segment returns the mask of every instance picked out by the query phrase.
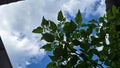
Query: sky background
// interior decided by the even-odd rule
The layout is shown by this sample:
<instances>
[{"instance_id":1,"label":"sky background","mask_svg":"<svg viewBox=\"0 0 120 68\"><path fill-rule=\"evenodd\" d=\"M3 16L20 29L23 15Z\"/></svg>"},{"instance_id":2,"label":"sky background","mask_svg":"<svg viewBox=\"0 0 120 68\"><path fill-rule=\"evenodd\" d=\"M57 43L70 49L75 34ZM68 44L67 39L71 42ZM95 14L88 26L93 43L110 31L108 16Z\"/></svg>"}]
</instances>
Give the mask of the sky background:
<instances>
[{"instance_id":1,"label":"sky background","mask_svg":"<svg viewBox=\"0 0 120 68\"><path fill-rule=\"evenodd\" d=\"M105 5L104 0L27 0L19 2L18 2L5 5L0 6L0 36L1 36L8 54L10 59L13 66L13 68L45 68L46 64L51 60L48 57L48 53L47 53L42 49L39 48L45 44L44 41L40 41L40 39L41 35L36 34L32 33L32 30L38 26L40 25L41 20L43 16L47 19L49 19L55 22L57 22L57 14L59 10L62 10L67 19L73 19L79 8L81 12L84 20L84 22L86 22L91 19L96 18L100 17L98 16L103 16L105 12Z\"/></svg>"}]
</instances>

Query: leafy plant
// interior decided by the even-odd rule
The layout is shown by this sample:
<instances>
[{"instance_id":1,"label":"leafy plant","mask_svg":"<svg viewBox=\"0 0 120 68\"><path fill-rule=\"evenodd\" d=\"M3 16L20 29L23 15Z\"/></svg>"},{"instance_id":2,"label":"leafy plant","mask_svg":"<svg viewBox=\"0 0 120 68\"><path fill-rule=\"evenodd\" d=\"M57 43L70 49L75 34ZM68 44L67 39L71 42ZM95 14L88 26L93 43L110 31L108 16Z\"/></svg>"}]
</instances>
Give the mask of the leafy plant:
<instances>
[{"instance_id":1,"label":"leafy plant","mask_svg":"<svg viewBox=\"0 0 120 68\"><path fill-rule=\"evenodd\" d=\"M46 42L48 43L41 48L45 49L47 51L53 52L53 55L50 55L51 62L47 65L47 68L83 68L81 67L89 68L98 67L102 68L105 66L115 68L119 68L120 62L120 37L118 25L120 24L120 14L119 10L115 7L113 5L112 11L107 11L107 13L102 17L101 17L97 20L93 19L89 21L90 22L86 24L82 22L82 18L80 10L79 10L77 14L76 13L75 21L66 21L65 17L63 15L62 11L58 12L58 23L54 23L53 21L47 20L43 17L41 25L42 26L38 26L35 30L34 28L33 33L38 33L42 35L41 41L42 40L48 41ZM97 49L100 47L103 47L102 50ZM118 29L116 29L117 27ZM96 56L98 57L95 57Z\"/></svg>"}]
</instances>

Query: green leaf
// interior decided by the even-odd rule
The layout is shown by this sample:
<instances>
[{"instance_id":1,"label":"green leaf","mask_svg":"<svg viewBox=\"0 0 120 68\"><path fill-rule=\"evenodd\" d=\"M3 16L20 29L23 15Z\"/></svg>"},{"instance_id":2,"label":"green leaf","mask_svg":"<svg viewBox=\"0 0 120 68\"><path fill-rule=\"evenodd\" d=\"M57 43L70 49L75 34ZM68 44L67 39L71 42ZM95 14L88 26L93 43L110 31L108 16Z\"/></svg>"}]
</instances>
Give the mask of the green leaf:
<instances>
[{"instance_id":1,"label":"green leaf","mask_svg":"<svg viewBox=\"0 0 120 68\"><path fill-rule=\"evenodd\" d=\"M50 62L49 65L48 63L46 68L57 68L56 63L54 62Z\"/></svg>"},{"instance_id":2,"label":"green leaf","mask_svg":"<svg viewBox=\"0 0 120 68\"><path fill-rule=\"evenodd\" d=\"M111 62L107 60L105 61L105 65L110 66L111 64Z\"/></svg>"},{"instance_id":3,"label":"green leaf","mask_svg":"<svg viewBox=\"0 0 120 68\"><path fill-rule=\"evenodd\" d=\"M54 40L54 35L47 33L43 34L43 35L42 39L46 40L48 42L53 42Z\"/></svg>"},{"instance_id":4,"label":"green leaf","mask_svg":"<svg viewBox=\"0 0 120 68\"><path fill-rule=\"evenodd\" d=\"M43 16L41 26L44 27L50 26L49 25L49 23Z\"/></svg>"},{"instance_id":5,"label":"green leaf","mask_svg":"<svg viewBox=\"0 0 120 68\"><path fill-rule=\"evenodd\" d=\"M57 57L58 57L58 58L64 54L64 51L62 45L60 45L54 50L53 54Z\"/></svg>"},{"instance_id":6,"label":"green leaf","mask_svg":"<svg viewBox=\"0 0 120 68\"><path fill-rule=\"evenodd\" d=\"M87 32L83 29L82 30L81 28L80 33L82 37L87 37Z\"/></svg>"},{"instance_id":7,"label":"green leaf","mask_svg":"<svg viewBox=\"0 0 120 68\"><path fill-rule=\"evenodd\" d=\"M93 36L91 36L91 41L92 39L91 43L92 45L96 45L99 46L99 42L101 42L101 39L99 38L97 38ZM101 46L101 45L100 44L100 46Z\"/></svg>"},{"instance_id":8,"label":"green leaf","mask_svg":"<svg viewBox=\"0 0 120 68\"><path fill-rule=\"evenodd\" d=\"M93 29L97 26L96 25L92 23L93 24L87 24L90 26L88 27Z\"/></svg>"},{"instance_id":9,"label":"green leaf","mask_svg":"<svg viewBox=\"0 0 120 68\"><path fill-rule=\"evenodd\" d=\"M104 24L104 22L107 23L104 21L104 17L100 17L99 20L101 22Z\"/></svg>"},{"instance_id":10,"label":"green leaf","mask_svg":"<svg viewBox=\"0 0 120 68\"><path fill-rule=\"evenodd\" d=\"M90 53L98 55L99 53L97 49L90 49L89 51Z\"/></svg>"},{"instance_id":11,"label":"green leaf","mask_svg":"<svg viewBox=\"0 0 120 68\"><path fill-rule=\"evenodd\" d=\"M112 8L112 12L114 16L119 13L119 11L115 5L113 5Z\"/></svg>"},{"instance_id":12,"label":"green leaf","mask_svg":"<svg viewBox=\"0 0 120 68\"><path fill-rule=\"evenodd\" d=\"M78 40L73 40L72 43L76 46L81 44L82 43Z\"/></svg>"},{"instance_id":13,"label":"green leaf","mask_svg":"<svg viewBox=\"0 0 120 68\"><path fill-rule=\"evenodd\" d=\"M68 54L67 47L66 45L63 49L63 58L67 60L68 58Z\"/></svg>"},{"instance_id":14,"label":"green leaf","mask_svg":"<svg viewBox=\"0 0 120 68\"><path fill-rule=\"evenodd\" d=\"M73 66L76 64L77 64L77 62L79 59L79 57L75 55L73 55L72 58L71 58L69 63Z\"/></svg>"},{"instance_id":15,"label":"green leaf","mask_svg":"<svg viewBox=\"0 0 120 68\"><path fill-rule=\"evenodd\" d=\"M52 61L57 61L59 59L57 57L53 56L49 56Z\"/></svg>"},{"instance_id":16,"label":"green leaf","mask_svg":"<svg viewBox=\"0 0 120 68\"><path fill-rule=\"evenodd\" d=\"M77 25L72 21L70 22L66 22L63 28L64 32L68 34L72 33L77 27Z\"/></svg>"},{"instance_id":17,"label":"green leaf","mask_svg":"<svg viewBox=\"0 0 120 68\"><path fill-rule=\"evenodd\" d=\"M38 27L31 32L36 33L42 33L43 32L43 28L39 27Z\"/></svg>"},{"instance_id":18,"label":"green leaf","mask_svg":"<svg viewBox=\"0 0 120 68\"><path fill-rule=\"evenodd\" d=\"M63 41L64 37L64 36L63 32L60 32L57 36L57 40Z\"/></svg>"},{"instance_id":19,"label":"green leaf","mask_svg":"<svg viewBox=\"0 0 120 68\"><path fill-rule=\"evenodd\" d=\"M87 30L87 34L90 35L91 34L93 30L96 26L95 24L89 24L89 26Z\"/></svg>"},{"instance_id":20,"label":"green leaf","mask_svg":"<svg viewBox=\"0 0 120 68\"><path fill-rule=\"evenodd\" d=\"M95 19L93 19L88 22L95 23L97 22Z\"/></svg>"},{"instance_id":21,"label":"green leaf","mask_svg":"<svg viewBox=\"0 0 120 68\"><path fill-rule=\"evenodd\" d=\"M113 61L111 65L112 68L118 68L116 62Z\"/></svg>"},{"instance_id":22,"label":"green leaf","mask_svg":"<svg viewBox=\"0 0 120 68\"><path fill-rule=\"evenodd\" d=\"M87 31L87 35L90 35L92 32L92 28L88 28Z\"/></svg>"},{"instance_id":23,"label":"green leaf","mask_svg":"<svg viewBox=\"0 0 120 68\"><path fill-rule=\"evenodd\" d=\"M76 66L75 68L81 68L85 67L88 68L92 68L92 64L88 63L87 63L84 61L80 61Z\"/></svg>"},{"instance_id":24,"label":"green leaf","mask_svg":"<svg viewBox=\"0 0 120 68\"><path fill-rule=\"evenodd\" d=\"M89 24L83 24L80 26L85 27L89 26L87 25Z\"/></svg>"},{"instance_id":25,"label":"green leaf","mask_svg":"<svg viewBox=\"0 0 120 68\"><path fill-rule=\"evenodd\" d=\"M106 55L105 55L103 51L100 51L98 56L99 56L100 59L104 59Z\"/></svg>"},{"instance_id":26,"label":"green leaf","mask_svg":"<svg viewBox=\"0 0 120 68\"><path fill-rule=\"evenodd\" d=\"M78 10L78 12L75 18L75 20L78 25L81 24L82 20L82 18L80 10Z\"/></svg>"},{"instance_id":27,"label":"green leaf","mask_svg":"<svg viewBox=\"0 0 120 68\"><path fill-rule=\"evenodd\" d=\"M49 28L53 31L51 32L55 32L57 29L57 28L56 24L52 21L50 21L50 27Z\"/></svg>"},{"instance_id":28,"label":"green leaf","mask_svg":"<svg viewBox=\"0 0 120 68\"><path fill-rule=\"evenodd\" d=\"M51 44L47 44L42 47L41 48L45 49L47 51L52 51L52 49Z\"/></svg>"},{"instance_id":29,"label":"green leaf","mask_svg":"<svg viewBox=\"0 0 120 68\"><path fill-rule=\"evenodd\" d=\"M58 21L64 21L64 17L62 12L61 9L58 13L58 18L57 16Z\"/></svg>"},{"instance_id":30,"label":"green leaf","mask_svg":"<svg viewBox=\"0 0 120 68\"><path fill-rule=\"evenodd\" d=\"M84 61L88 60L88 56L86 54L82 53L81 52L80 57L81 57L85 60Z\"/></svg>"}]
</instances>

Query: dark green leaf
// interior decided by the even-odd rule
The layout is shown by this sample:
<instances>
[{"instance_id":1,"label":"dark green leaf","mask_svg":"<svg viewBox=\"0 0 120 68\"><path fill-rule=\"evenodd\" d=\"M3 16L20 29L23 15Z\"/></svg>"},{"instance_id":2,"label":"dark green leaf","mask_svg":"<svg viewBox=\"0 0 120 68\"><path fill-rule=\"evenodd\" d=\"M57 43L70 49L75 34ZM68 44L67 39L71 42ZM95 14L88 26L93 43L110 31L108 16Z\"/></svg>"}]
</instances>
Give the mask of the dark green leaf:
<instances>
[{"instance_id":1,"label":"dark green leaf","mask_svg":"<svg viewBox=\"0 0 120 68\"><path fill-rule=\"evenodd\" d=\"M50 26L49 25L49 23L43 16L41 26L44 27Z\"/></svg>"},{"instance_id":2,"label":"dark green leaf","mask_svg":"<svg viewBox=\"0 0 120 68\"><path fill-rule=\"evenodd\" d=\"M76 28L77 27L75 23L71 21L71 22L64 23L66 24L64 25L63 30L66 31L64 32L68 34L73 32Z\"/></svg>"},{"instance_id":3,"label":"dark green leaf","mask_svg":"<svg viewBox=\"0 0 120 68\"><path fill-rule=\"evenodd\" d=\"M42 33L43 32L43 28L39 27L38 27L31 32L36 33Z\"/></svg>"},{"instance_id":4,"label":"dark green leaf","mask_svg":"<svg viewBox=\"0 0 120 68\"><path fill-rule=\"evenodd\" d=\"M53 42L54 40L54 35L47 33L43 34L43 35L42 39L46 40L48 42Z\"/></svg>"},{"instance_id":5,"label":"dark green leaf","mask_svg":"<svg viewBox=\"0 0 120 68\"><path fill-rule=\"evenodd\" d=\"M75 20L78 25L81 24L82 20L82 18L80 10L78 10L78 12L75 18Z\"/></svg>"},{"instance_id":6,"label":"dark green leaf","mask_svg":"<svg viewBox=\"0 0 120 68\"><path fill-rule=\"evenodd\" d=\"M95 36L91 36L91 41L92 39L91 43L92 45L96 45L99 46L99 41L100 43L102 39L94 37ZM101 45L100 44L100 46L101 46Z\"/></svg>"},{"instance_id":7,"label":"dark green leaf","mask_svg":"<svg viewBox=\"0 0 120 68\"><path fill-rule=\"evenodd\" d=\"M85 60L84 61L88 60L88 56L86 54L82 53L81 52L80 57L81 57Z\"/></svg>"},{"instance_id":8,"label":"dark green leaf","mask_svg":"<svg viewBox=\"0 0 120 68\"><path fill-rule=\"evenodd\" d=\"M87 35L90 35L92 32L92 28L88 28L87 31Z\"/></svg>"},{"instance_id":9,"label":"dark green leaf","mask_svg":"<svg viewBox=\"0 0 120 68\"><path fill-rule=\"evenodd\" d=\"M63 55L64 53L64 51L62 45L60 45L53 51L55 52L53 52L56 57L59 57Z\"/></svg>"},{"instance_id":10,"label":"dark green leaf","mask_svg":"<svg viewBox=\"0 0 120 68\"><path fill-rule=\"evenodd\" d=\"M55 56L49 56L52 61L55 61L59 59Z\"/></svg>"},{"instance_id":11,"label":"dark green leaf","mask_svg":"<svg viewBox=\"0 0 120 68\"><path fill-rule=\"evenodd\" d=\"M114 68L118 68L117 64L115 63L117 62L112 62L111 67Z\"/></svg>"},{"instance_id":12,"label":"dark green leaf","mask_svg":"<svg viewBox=\"0 0 120 68\"><path fill-rule=\"evenodd\" d=\"M87 32L83 29L82 30L81 28L80 33L82 37L87 37Z\"/></svg>"},{"instance_id":13,"label":"dark green leaf","mask_svg":"<svg viewBox=\"0 0 120 68\"><path fill-rule=\"evenodd\" d=\"M63 32L60 32L60 33L56 35L56 39L60 41L63 41L64 37L64 36Z\"/></svg>"},{"instance_id":14,"label":"dark green leaf","mask_svg":"<svg viewBox=\"0 0 120 68\"><path fill-rule=\"evenodd\" d=\"M97 26L94 24L89 24L89 26L87 30L87 34L90 35L93 31L93 29Z\"/></svg>"},{"instance_id":15,"label":"dark green leaf","mask_svg":"<svg viewBox=\"0 0 120 68\"><path fill-rule=\"evenodd\" d=\"M82 43L78 40L73 40L72 43L77 46L78 45L80 45Z\"/></svg>"},{"instance_id":16,"label":"dark green leaf","mask_svg":"<svg viewBox=\"0 0 120 68\"><path fill-rule=\"evenodd\" d=\"M85 67L88 68L92 68L92 64L88 63L84 61L80 61L76 66L76 68L81 68Z\"/></svg>"},{"instance_id":17,"label":"dark green leaf","mask_svg":"<svg viewBox=\"0 0 120 68\"><path fill-rule=\"evenodd\" d=\"M91 49L89 52L93 54L99 55L97 54L99 53L97 49Z\"/></svg>"},{"instance_id":18,"label":"dark green leaf","mask_svg":"<svg viewBox=\"0 0 120 68\"><path fill-rule=\"evenodd\" d=\"M93 29L97 26L96 25L92 23L93 24L87 24L90 26L88 27Z\"/></svg>"},{"instance_id":19,"label":"dark green leaf","mask_svg":"<svg viewBox=\"0 0 120 68\"><path fill-rule=\"evenodd\" d=\"M55 32L57 29L57 27L55 23L51 21L50 22L50 30L51 28L52 32Z\"/></svg>"},{"instance_id":20,"label":"dark green leaf","mask_svg":"<svg viewBox=\"0 0 120 68\"><path fill-rule=\"evenodd\" d=\"M93 19L88 22L95 23L97 22L95 19Z\"/></svg>"},{"instance_id":21,"label":"dark green leaf","mask_svg":"<svg viewBox=\"0 0 120 68\"><path fill-rule=\"evenodd\" d=\"M112 8L112 13L114 16L119 13L119 11L116 6L113 5Z\"/></svg>"},{"instance_id":22,"label":"dark green leaf","mask_svg":"<svg viewBox=\"0 0 120 68\"><path fill-rule=\"evenodd\" d=\"M75 55L73 55L70 60L69 63L73 66L76 64L79 59L79 57Z\"/></svg>"},{"instance_id":23,"label":"dark green leaf","mask_svg":"<svg viewBox=\"0 0 120 68\"><path fill-rule=\"evenodd\" d=\"M62 11L59 11L58 14L58 19L57 17L58 21L64 21L64 17Z\"/></svg>"},{"instance_id":24,"label":"dark green leaf","mask_svg":"<svg viewBox=\"0 0 120 68\"><path fill-rule=\"evenodd\" d=\"M52 49L51 44L47 44L42 47L41 48L45 49L47 51L52 51Z\"/></svg>"},{"instance_id":25,"label":"dark green leaf","mask_svg":"<svg viewBox=\"0 0 120 68\"><path fill-rule=\"evenodd\" d=\"M83 24L80 26L85 27L89 26L87 25L89 24Z\"/></svg>"},{"instance_id":26,"label":"dark green leaf","mask_svg":"<svg viewBox=\"0 0 120 68\"><path fill-rule=\"evenodd\" d=\"M66 45L63 49L63 58L67 60L69 58L67 48L67 47Z\"/></svg>"},{"instance_id":27,"label":"dark green leaf","mask_svg":"<svg viewBox=\"0 0 120 68\"><path fill-rule=\"evenodd\" d=\"M100 59L104 59L105 57L105 55L103 51L100 51L98 56L99 56Z\"/></svg>"},{"instance_id":28,"label":"dark green leaf","mask_svg":"<svg viewBox=\"0 0 120 68\"><path fill-rule=\"evenodd\" d=\"M46 68L57 68L56 63L54 62L50 62L49 65L48 63Z\"/></svg>"},{"instance_id":29,"label":"dark green leaf","mask_svg":"<svg viewBox=\"0 0 120 68\"><path fill-rule=\"evenodd\" d=\"M103 23L104 24L105 23L107 22L105 22L103 17L101 17L100 16L99 21Z\"/></svg>"},{"instance_id":30,"label":"dark green leaf","mask_svg":"<svg viewBox=\"0 0 120 68\"><path fill-rule=\"evenodd\" d=\"M62 40L64 39L64 35L62 31L60 34L59 32L59 40L63 41Z\"/></svg>"},{"instance_id":31,"label":"dark green leaf","mask_svg":"<svg viewBox=\"0 0 120 68\"><path fill-rule=\"evenodd\" d=\"M110 66L111 64L111 62L107 60L105 61L105 65Z\"/></svg>"}]
</instances>

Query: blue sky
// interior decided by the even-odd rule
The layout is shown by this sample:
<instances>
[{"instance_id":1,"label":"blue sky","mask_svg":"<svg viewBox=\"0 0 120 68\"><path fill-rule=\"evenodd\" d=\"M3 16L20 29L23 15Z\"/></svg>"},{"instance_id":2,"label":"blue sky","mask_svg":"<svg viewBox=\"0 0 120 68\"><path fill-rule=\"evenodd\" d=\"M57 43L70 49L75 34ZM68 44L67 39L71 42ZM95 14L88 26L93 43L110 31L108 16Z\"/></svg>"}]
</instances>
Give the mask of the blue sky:
<instances>
[{"instance_id":1,"label":"blue sky","mask_svg":"<svg viewBox=\"0 0 120 68\"><path fill-rule=\"evenodd\" d=\"M46 64L51 60L48 57L48 53L47 53L42 49L39 48L45 44L45 41L40 41L40 39L41 35L33 34L32 31L35 28L39 25L40 25L41 19L43 16L47 19L53 20L53 21L57 22L57 14L59 10L62 10L65 16L69 19L73 19L79 8L81 10L83 17L85 23L86 21L91 19L96 18L100 16L104 15L105 11L105 7L104 0L27 0L19 2L18 2L5 5L0 6L0 34L4 43L12 64L14 68L45 68Z\"/></svg>"}]
</instances>

